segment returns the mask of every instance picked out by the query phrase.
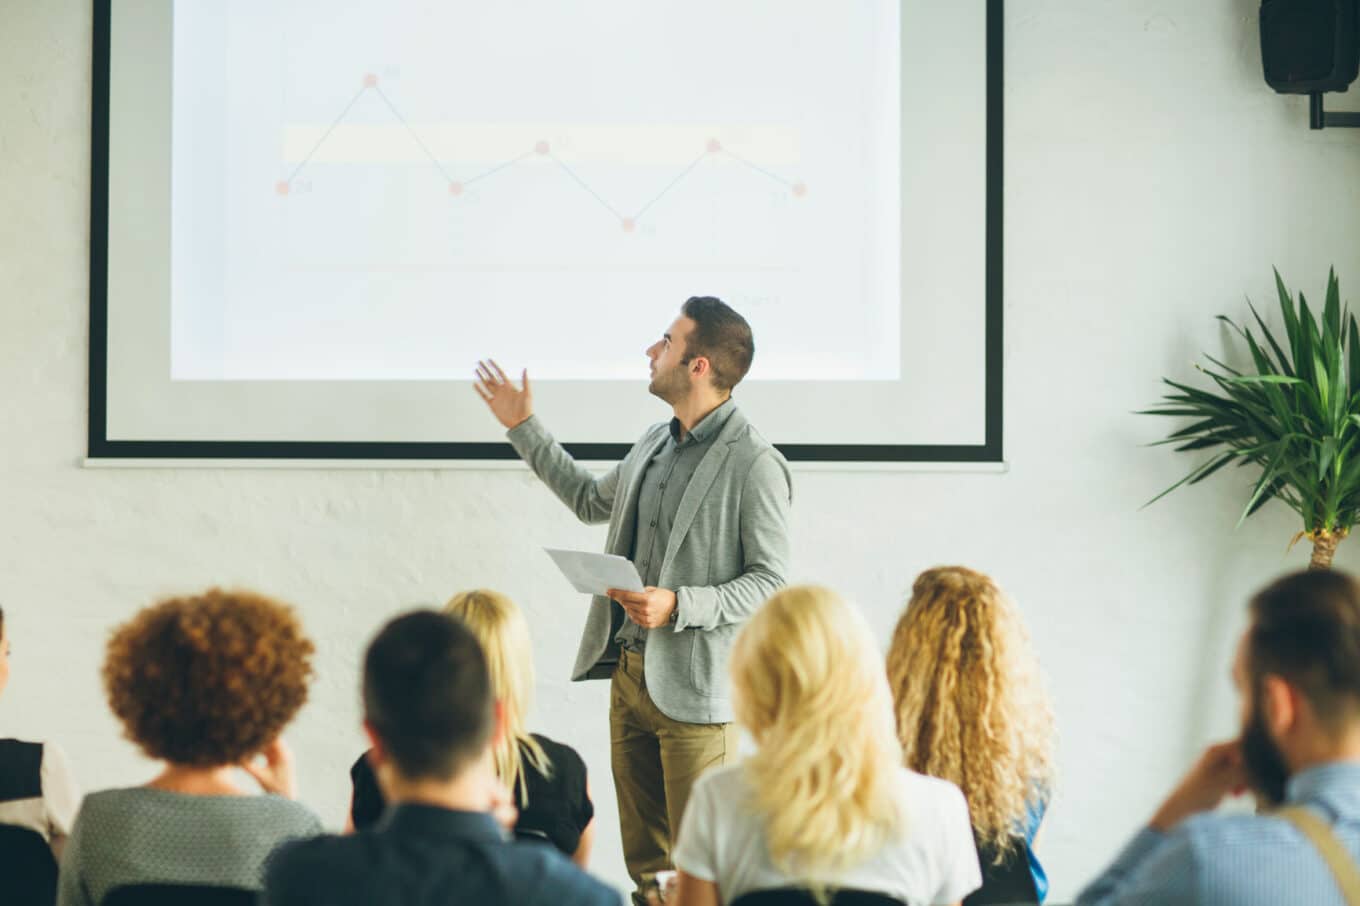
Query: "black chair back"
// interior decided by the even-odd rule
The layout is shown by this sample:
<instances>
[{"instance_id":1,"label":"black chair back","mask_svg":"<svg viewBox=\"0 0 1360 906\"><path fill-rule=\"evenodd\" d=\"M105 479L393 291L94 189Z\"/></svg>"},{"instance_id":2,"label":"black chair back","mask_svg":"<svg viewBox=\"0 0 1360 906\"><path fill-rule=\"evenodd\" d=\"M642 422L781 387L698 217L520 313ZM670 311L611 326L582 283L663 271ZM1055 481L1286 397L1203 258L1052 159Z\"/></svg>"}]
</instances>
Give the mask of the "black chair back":
<instances>
[{"instance_id":1,"label":"black chair back","mask_svg":"<svg viewBox=\"0 0 1360 906\"><path fill-rule=\"evenodd\" d=\"M817 901L808 890L801 888L778 888L748 892L736 898L729 906L817 906ZM905 906L904 902L885 893L869 891L843 889L834 892L830 902L834 906Z\"/></svg>"},{"instance_id":2,"label":"black chair back","mask_svg":"<svg viewBox=\"0 0 1360 906\"><path fill-rule=\"evenodd\" d=\"M237 888L171 884L138 884L117 887L104 896L99 906L255 906L258 898L258 892Z\"/></svg>"},{"instance_id":3,"label":"black chair back","mask_svg":"<svg viewBox=\"0 0 1360 906\"><path fill-rule=\"evenodd\" d=\"M1034 880L1023 845L1014 847L1000 864L996 864L995 851L991 848L979 845L978 854L983 883L979 889L964 899L963 906L1036 906L1039 902Z\"/></svg>"},{"instance_id":4,"label":"black chair back","mask_svg":"<svg viewBox=\"0 0 1360 906\"><path fill-rule=\"evenodd\" d=\"M17 906L53 906L56 900L58 871L57 864L49 844L36 831L13 825L0 824L0 901Z\"/></svg>"}]
</instances>

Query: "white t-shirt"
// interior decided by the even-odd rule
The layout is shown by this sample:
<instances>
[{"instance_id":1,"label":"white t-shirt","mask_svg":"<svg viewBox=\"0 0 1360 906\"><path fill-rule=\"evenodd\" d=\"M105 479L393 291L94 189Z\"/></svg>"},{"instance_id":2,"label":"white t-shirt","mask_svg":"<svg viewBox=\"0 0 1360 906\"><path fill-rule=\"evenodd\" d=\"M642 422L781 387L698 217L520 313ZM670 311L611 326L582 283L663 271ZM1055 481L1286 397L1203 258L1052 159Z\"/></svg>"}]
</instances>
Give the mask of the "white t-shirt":
<instances>
[{"instance_id":1,"label":"white t-shirt","mask_svg":"<svg viewBox=\"0 0 1360 906\"><path fill-rule=\"evenodd\" d=\"M903 835L886 843L882 850L856 867L837 876L815 879L835 887L886 893L914 906L956 903L981 885L980 869L965 799L954 784L901 768L895 784L907 822ZM687 805L673 858L677 868L696 878L716 883L722 900L728 904L748 891L801 885L806 882L787 876L772 865L766 843L764 817L754 809L753 795L742 765L734 765L707 772L696 784Z\"/></svg>"}]
</instances>

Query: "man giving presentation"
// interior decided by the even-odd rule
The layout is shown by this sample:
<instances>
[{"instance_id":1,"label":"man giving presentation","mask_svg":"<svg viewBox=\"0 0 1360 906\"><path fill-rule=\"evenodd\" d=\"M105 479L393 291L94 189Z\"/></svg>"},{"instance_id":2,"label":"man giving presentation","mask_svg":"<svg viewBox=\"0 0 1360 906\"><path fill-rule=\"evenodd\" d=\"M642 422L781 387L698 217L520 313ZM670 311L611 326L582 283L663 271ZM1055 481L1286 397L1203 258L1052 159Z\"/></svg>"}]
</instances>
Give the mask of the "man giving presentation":
<instances>
[{"instance_id":1,"label":"man giving presentation","mask_svg":"<svg viewBox=\"0 0 1360 906\"><path fill-rule=\"evenodd\" d=\"M746 319L715 297L692 297L660 340L645 351L651 363L650 392L672 406L673 418L650 428L619 463L599 478L575 462L534 415L527 369L518 389L494 362L478 363L476 390L508 432L509 442L543 482L585 523L609 523L606 551L632 559L647 589L641 593L613 590L592 600L572 676L575 681L611 677L611 757L626 865L639 893L657 872L670 868L670 852L692 784L705 769L735 760L736 739L727 672L730 649L740 627L787 576L791 475L782 455L754 429L732 398L732 391L749 370L755 347Z\"/></svg>"}]
</instances>

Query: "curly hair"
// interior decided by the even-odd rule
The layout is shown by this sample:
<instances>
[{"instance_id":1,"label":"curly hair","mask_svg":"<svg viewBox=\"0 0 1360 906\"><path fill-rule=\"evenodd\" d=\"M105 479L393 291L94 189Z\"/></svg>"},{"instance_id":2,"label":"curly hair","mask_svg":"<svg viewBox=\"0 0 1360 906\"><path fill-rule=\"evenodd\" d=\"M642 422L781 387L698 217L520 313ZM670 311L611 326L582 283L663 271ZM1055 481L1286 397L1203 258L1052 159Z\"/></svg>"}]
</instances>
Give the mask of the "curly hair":
<instances>
[{"instance_id":1,"label":"curly hair","mask_svg":"<svg viewBox=\"0 0 1360 906\"><path fill-rule=\"evenodd\" d=\"M893 730L892 704L879 653L870 630L858 611L827 588L795 585L776 592L739 633L731 659L736 719L753 735L759 749L746 763L746 775L753 789L756 808L763 814L770 859L785 873L810 883L820 902L827 892L812 880L854 866L904 830L906 818L892 789L903 760Z\"/></svg>"},{"instance_id":2,"label":"curly hair","mask_svg":"<svg viewBox=\"0 0 1360 906\"><path fill-rule=\"evenodd\" d=\"M212 589L198 596L169 599L148 607L113 631L102 672L110 708L123 724L126 736L152 758L197 768L239 763L272 742L307 700L314 649L290 606L251 592Z\"/></svg>"},{"instance_id":3,"label":"curly hair","mask_svg":"<svg viewBox=\"0 0 1360 906\"><path fill-rule=\"evenodd\" d=\"M1054 732L1052 712L1026 632L1016 609L988 576L963 567L938 567L920 574L913 586L911 598L895 629L887 657L888 678L896 703L897 732L907 765L918 772L952 781L965 794L977 840L993 851L999 865L1020 841L1029 805L1050 793L1054 778L1052 759Z\"/></svg>"}]
</instances>

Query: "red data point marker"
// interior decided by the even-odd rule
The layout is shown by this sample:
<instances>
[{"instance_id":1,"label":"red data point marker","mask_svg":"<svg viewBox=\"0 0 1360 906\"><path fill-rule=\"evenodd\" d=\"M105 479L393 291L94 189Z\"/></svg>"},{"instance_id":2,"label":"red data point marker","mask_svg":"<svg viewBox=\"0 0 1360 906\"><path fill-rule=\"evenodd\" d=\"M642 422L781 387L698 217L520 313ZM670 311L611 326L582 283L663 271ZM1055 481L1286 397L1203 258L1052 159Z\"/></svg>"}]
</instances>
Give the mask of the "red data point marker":
<instances>
[{"instance_id":1,"label":"red data point marker","mask_svg":"<svg viewBox=\"0 0 1360 906\"><path fill-rule=\"evenodd\" d=\"M800 182L793 185L792 190L793 195L798 198L806 197L808 189L805 184Z\"/></svg>"},{"instance_id":2,"label":"red data point marker","mask_svg":"<svg viewBox=\"0 0 1360 906\"><path fill-rule=\"evenodd\" d=\"M635 231L636 227L636 221L632 218L626 218L621 221L621 226L624 232L631 233Z\"/></svg>"},{"instance_id":3,"label":"red data point marker","mask_svg":"<svg viewBox=\"0 0 1360 906\"><path fill-rule=\"evenodd\" d=\"M542 155L548 155L550 148L548 141L538 141L535 146L535 153Z\"/></svg>"},{"instance_id":4,"label":"red data point marker","mask_svg":"<svg viewBox=\"0 0 1360 906\"><path fill-rule=\"evenodd\" d=\"M448 187L448 193L452 196L458 196L462 194L464 190L464 185L460 182L451 182Z\"/></svg>"},{"instance_id":5,"label":"red data point marker","mask_svg":"<svg viewBox=\"0 0 1360 906\"><path fill-rule=\"evenodd\" d=\"M275 184L275 192L280 196L287 196L290 191L290 183L287 181L280 181Z\"/></svg>"},{"instance_id":6,"label":"red data point marker","mask_svg":"<svg viewBox=\"0 0 1360 906\"><path fill-rule=\"evenodd\" d=\"M707 144L707 151L710 153L716 153L722 151L722 144L716 139L710 139Z\"/></svg>"},{"instance_id":7,"label":"red data point marker","mask_svg":"<svg viewBox=\"0 0 1360 906\"><path fill-rule=\"evenodd\" d=\"M372 88L378 86L378 75L374 73L366 73L363 78L363 84L365 88Z\"/></svg>"}]
</instances>

